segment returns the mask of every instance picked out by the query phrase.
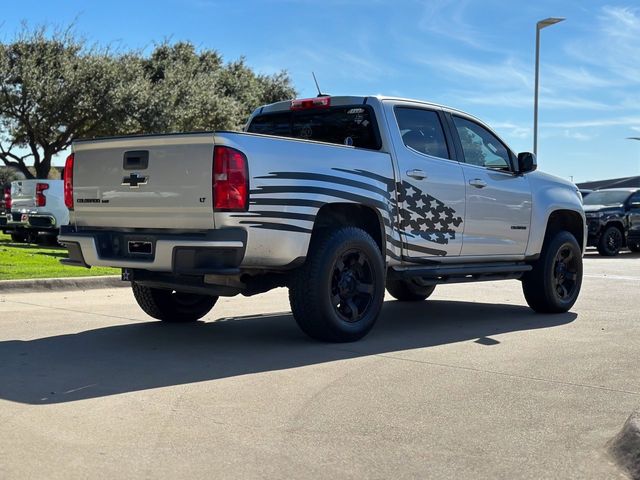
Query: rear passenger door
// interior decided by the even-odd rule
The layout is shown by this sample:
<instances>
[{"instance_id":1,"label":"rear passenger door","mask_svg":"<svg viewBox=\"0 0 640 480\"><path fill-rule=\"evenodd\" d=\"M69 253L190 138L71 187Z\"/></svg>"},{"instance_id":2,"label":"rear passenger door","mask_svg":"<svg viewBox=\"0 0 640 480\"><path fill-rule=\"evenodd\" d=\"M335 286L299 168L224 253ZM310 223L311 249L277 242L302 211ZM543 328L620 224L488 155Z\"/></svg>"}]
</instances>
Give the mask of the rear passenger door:
<instances>
[{"instance_id":1,"label":"rear passenger door","mask_svg":"<svg viewBox=\"0 0 640 480\"><path fill-rule=\"evenodd\" d=\"M531 218L531 194L529 181L526 176L515 174L515 156L495 134L473 119L455 114L451 115L447 114L458 149L461 153L466 195L465 239L461 254L467 256L523 255L527 248Z\"/></svg>"},{"instance_id":2,"label":"rear passenger door","mask_svg":"<svg viewBox=\"0 0 640 480\"><path fill-rule=\"evenodd\" d=\"M390 102L385 105L389 128L399 170L397 187L398 215L398 224L403 242L403 257L409 261L442 256L460 256L462 245L463 224L465 215L465 189L462 168L454 158L454 147L447 142L444 130L444 115L439 109L426 106L422 108L400 102Z\"/></svg>"}]
</instances>

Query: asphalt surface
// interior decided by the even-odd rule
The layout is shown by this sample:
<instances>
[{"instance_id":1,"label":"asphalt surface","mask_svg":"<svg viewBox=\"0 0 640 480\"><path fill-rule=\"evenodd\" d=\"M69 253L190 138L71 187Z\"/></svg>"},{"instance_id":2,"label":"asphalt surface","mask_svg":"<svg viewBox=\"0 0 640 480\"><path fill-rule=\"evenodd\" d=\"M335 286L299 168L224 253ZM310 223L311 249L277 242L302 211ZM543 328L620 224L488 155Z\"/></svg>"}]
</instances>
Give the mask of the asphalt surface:
<instances>
[{"instance_id":1,"label":"asphalt surface","mask_svg":"<svg viewBox=\"0 0 640 480\"><path fill-rule=\"evenodd\" d=\"M625 478L608 457L605 446L640 403L640 254L626 254L610 260L588 253L582 295L570 314L540 316L527 309L518 281L441 286L425 304L403 304L387 299L377 327L362 342L340 345L322 344L307 339L297 328L289 312L285 289L250 298L221 299L204 321L189 325L167 325L150 320L138 307L128 289L25 293L0 292L0 479L39 478L385 478L596 479Z\"/></svg>"}]
</instances>

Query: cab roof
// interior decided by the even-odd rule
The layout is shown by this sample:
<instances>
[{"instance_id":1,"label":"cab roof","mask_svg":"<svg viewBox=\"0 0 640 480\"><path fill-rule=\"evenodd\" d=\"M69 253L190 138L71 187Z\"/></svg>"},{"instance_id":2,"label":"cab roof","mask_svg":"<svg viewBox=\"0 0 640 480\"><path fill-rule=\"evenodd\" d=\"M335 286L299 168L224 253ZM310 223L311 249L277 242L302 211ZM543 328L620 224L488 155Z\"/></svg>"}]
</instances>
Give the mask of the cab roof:
<instances>
[{"instance_id":1,"label":"cab roof","mask_svg":"<svg viewBox=\"0 0 640 480\"><path fill-rule=\"evenodd\" d=\"M387 101L396 101L413 103L444 110L454 113L458 113L473 118L481 123L485 123L476 117L464 111L451 107L433 102L402 97L378 95L360 96L335 96L327 95L331 100L331 106L339 106L359 104L367 104L372 99L382 102ZM253 112L252 116L260 114L277 112L290 110L291 102L295 99L277 102L259 107Z\"/></svg>"}]
</instances>

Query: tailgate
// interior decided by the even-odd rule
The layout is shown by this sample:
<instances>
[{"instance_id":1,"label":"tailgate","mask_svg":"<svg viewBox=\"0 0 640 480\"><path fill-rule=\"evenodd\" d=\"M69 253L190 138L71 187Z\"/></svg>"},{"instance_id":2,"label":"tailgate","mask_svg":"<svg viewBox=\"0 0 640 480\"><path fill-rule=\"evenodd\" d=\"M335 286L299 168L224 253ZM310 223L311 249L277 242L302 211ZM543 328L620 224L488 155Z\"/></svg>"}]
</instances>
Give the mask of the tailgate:
<instances>
[{"instance_id":1,"label":"tailgate","mask_svg":"<svg viewBox=\"0 0 640 480\"><path fill-rule=\"evenodd\" d=\"M26 209L32 209L36 207L36 180L26 180L22 181L12 181L11 188L12 210L19 211Z\"/></svg>"},{"instance_id":2,"label":"tailgate","mask_svg":"<svg viewBox=\"0 0 640 480\"><path fill-rule=\"evenodd\" d=\"M212 170L214 139L213 133L187 134L129 137L75 142L73 146L74 156L74 223L79 227L104 227L169 229L213 229L212 192Z\"/></svg>"}]
</instances>

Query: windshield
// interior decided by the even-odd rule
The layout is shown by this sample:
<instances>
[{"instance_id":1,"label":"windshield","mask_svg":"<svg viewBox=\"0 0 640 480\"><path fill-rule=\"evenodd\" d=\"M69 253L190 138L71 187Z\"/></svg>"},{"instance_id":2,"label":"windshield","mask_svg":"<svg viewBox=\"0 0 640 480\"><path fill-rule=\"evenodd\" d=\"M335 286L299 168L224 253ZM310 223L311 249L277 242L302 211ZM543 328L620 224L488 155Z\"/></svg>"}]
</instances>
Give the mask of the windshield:
<instances>
[{"instance_id":1,"label":"windshield","mask_svg":"<svg viewBox=\"0 0 640 480\"><path fill-rule=\"evenodd\" d=\"M314 109L298 111L291 111L263 114L253 118L247 130L248 132L313 140L376 150L380 148L380 143L373 111L368 106L360 105L355 106L333 107L326 109Z\"/></svg>"},{"instance_id":2,"label":"windshield","mask_svg":"<svg viewBox=\"0 0 640 480\"><path fill-rule=\"evenodd\" d=\"M584 200L584 205L618 205L624 203L629 196L631 192L623 191L596 191L589 194Z\"/></svg>"}]
</instances>

